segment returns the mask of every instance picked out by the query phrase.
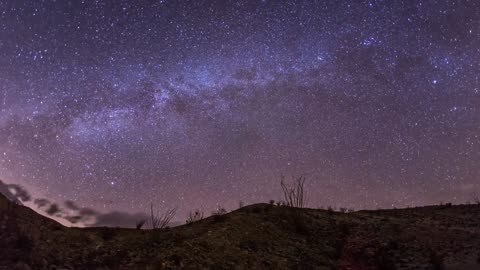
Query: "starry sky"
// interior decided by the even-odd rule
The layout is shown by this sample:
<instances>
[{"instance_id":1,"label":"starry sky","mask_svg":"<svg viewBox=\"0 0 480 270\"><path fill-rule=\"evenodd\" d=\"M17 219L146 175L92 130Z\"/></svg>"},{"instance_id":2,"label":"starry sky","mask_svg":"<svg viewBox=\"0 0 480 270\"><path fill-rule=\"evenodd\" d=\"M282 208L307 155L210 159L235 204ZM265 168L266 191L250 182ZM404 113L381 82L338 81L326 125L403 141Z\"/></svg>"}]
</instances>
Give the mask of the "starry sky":
<instances>
[{"instance_id":1,"label":"starry sky","mask_svg":"<svg viewBox=\"0 0 480 270\"><path fill-rule=\"evenodd\" d=\"M151 202L161 209L177 207L177 221L183 221L190 210L199 208L208 213L220 205L232 211L242 201L247 204L281 199L280 175L293 176L306 175L309 207L328 206L362 208L400 207L448 202L464 203L472 192L480 190L480 1L311 1L235 0L156 1L46 0L40 1L0 0L0 180L26 188L35 198L44 198L70 209L83 207L97 211L135 213L147 210Z\"/></svg>"}]
</instances>

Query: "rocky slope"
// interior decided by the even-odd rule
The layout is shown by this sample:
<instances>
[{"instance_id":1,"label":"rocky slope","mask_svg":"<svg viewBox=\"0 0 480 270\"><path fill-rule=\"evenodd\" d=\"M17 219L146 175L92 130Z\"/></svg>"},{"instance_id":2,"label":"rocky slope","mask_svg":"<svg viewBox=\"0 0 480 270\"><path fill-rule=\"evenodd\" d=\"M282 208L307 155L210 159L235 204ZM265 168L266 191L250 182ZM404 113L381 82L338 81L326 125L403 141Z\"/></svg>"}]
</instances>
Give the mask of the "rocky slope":
<instances>
[{"instance_id":1,"label":"rocky slope","mask_svg":"<svg viewBox=\"0 0 480 270\"><path fill-rule=\"evenodd\" d=\"M266 204L250 205L224 215L213 216L192 224L161 230L145 230L102 228L68 228L38 214L26 207L12 203L0 194L0 269L346 269L366 270L371 269L455 269L480 270L480 205L437 206L392 210L362 211L351 213L343 213L313 209L297 209Z\"/></svg>"}]
</instances>

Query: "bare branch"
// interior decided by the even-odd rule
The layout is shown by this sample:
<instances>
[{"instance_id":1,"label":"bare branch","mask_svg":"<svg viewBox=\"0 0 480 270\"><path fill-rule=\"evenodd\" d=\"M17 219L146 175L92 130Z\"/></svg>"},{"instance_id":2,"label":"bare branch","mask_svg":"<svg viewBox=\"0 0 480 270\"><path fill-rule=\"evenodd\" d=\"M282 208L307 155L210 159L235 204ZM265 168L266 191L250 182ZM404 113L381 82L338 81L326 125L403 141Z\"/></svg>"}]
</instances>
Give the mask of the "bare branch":
<instances>
[{"instance_id":1,"label":"bare branch","mask_svg":"<svg viewBox=\"0 0 480 270\"><path fill-rule=\"evenodd\" d=\"M303 175L297 178L294 178L293 183L289 185L285 183L285 177L281 175L281 180L280 182L284 195L286 205L292 207L297 207L301 208L305 207L306 203L306 198L305 193L304 186L306 179Z\"/></svg>"},{"instance_id":2,"label":"bare branch","mask_svg":"<svg viewBox=\"0 0 480 270\"><path fill-rule=\"evenodd\" d=\"M158 212L160 211L154 212L153 204L151 204L150 211L150 224L149 224L152 229L162 229L166 228L175 215L176 212L176 208L170 209L163 213Z\"/></svg>"},{"instance_id":3,"label":"bare branch","mask_svg":"<svg viewBox=\"0 0 480 270\"><path fill-rule=\"evenodd\" d=\"M186 221L186 224L191 224L198 221L202 220L204 217L204 212L198 209L193 212L190 212L188 217Z\"/></svg>"}]
</instances>

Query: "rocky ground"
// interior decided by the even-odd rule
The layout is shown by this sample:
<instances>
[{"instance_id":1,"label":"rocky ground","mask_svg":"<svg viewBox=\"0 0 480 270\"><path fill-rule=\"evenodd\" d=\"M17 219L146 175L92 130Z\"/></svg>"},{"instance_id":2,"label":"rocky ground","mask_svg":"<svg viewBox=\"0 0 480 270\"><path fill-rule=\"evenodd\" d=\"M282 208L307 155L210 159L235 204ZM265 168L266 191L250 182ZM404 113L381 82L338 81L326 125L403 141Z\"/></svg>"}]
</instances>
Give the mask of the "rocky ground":
<instances>
[{"instance_id":1,"label":"rocky ground","mask_svg":"<svg viewBox=\"0 0 480 270\"><path fill-rule=\"evenodd\" d=\"M383 269L480 270L480 205L448 205L392 210L361 211L350 213L345 213L316 209L301 209L265 204L250 205L227 214L209 217L195 223L161 230L146 230L103 228L68 228L38 214L29 208L11 203L0 194L0 269L339 269L366 270Z\"/></svg>"}]
</instances>

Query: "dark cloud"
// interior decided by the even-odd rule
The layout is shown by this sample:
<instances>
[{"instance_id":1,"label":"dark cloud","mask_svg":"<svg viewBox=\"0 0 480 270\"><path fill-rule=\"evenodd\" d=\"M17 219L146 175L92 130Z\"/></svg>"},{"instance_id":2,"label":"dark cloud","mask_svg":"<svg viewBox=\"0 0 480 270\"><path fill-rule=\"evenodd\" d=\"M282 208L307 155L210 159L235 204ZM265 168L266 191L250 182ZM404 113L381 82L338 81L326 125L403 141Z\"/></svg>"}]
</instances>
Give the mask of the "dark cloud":
<instances>
[{"instance_id":1,"label":"dark cloud","mask_svg":"<svg viewBox=\"0 0 480 270\"><path fill-rule=\"evenodd\" d=\"M19 203L27 202L31 200L31 196L28 191L21 186L16 184L7 184L0 180L0 193L4 194L8 199L14 202Z\"/></svg>"},{"instance_id":2,"label":"dark cloud","mask_svg":"<svg viewBox=\"0 0 480 270\"><path fill-rule=\"evenodd\" d=\"M68 209L73 210L77 210L81 209L75 204L75 202L67 200L67 201L64 202L64 204Z\"/></svg>"},{"instance_id":3,"label":"dark cloud","mask_svg":"<svg viewBox=\"0 0 480 270\"><path fill-rule=\"evenodd\" d=\"M59 208L57 204L53 203L52 203L46 211L47 214L51 216L55 216L59 214L60 212L61 214L61 209Z\"/></svg>"},{"instance_id":4,"label":"dark cloud","mask_svg":"<svg viewBox=\"0 0 480 270\"><path fill-rule=\"evenodd\" d=\"M79 214L85 216L93 216L97 215L97 211L94 210L89 208L82 208L79 210Z\"/></svg>"},{"instance_id":5,"label":"dark cloud","mask_svg":"<svg viewBox=\"0 0 480 270\"><path fill-rule=\"evenodd\" d=\"M43 198L39 198L34 200L34 204L40 209L43 208L51 203L49 200Z\"/></svg>"},{"instance_id":6,"label":"dark cloud","mask_svg":"<svg viewBox=\"0 0 480 270\"><path fill-rule=\"evenodd\" d=\"M68 221L72 224L78 225L95 226L128 227L134 228L137 222L141 220L145 220L149 217L143 213L137 213L133 214L124 212L117 211L108 213L102 213L93 209L81 207L74 202L68 200L64 202L65 208L60 207L57 203L54 203L47 199L43 198L36 198L32 200L34 204L38 209L45 209L45 213L50 216L63 219ZM30 201L32 198L28 191L22 186L15 184L6 184L0 180L0 193L4 194L8 199L18 203Z\"/></svg>"},{"instance_id":7,"label":"dark cloud","mask_svg":"<svg viewBox=\"0 0 480 270\"><path fill-rule=\"evenodd\" d=\"M98 214L96 217L96 221L90 226L100 226L117 227L134 228L137 222L143 220L147 220L148 216L143 213L139 213L133 214L122 212L112 212L104 214Z\"/></svg>"},{"instance_id":8,"label":"dark cloud","mask_svg":"<svg viewBox=\"0 0 480 270\"><path fill-rule=\"evenodd\" d=\"M69 216L63 217L71 223L74 224L76 224L85 219L83 218L85 217L78 215L74 216Z\"/></svg>"}]
</instances>

